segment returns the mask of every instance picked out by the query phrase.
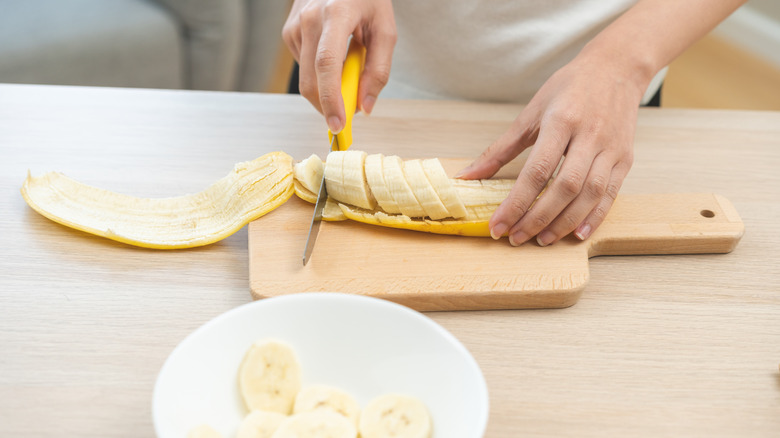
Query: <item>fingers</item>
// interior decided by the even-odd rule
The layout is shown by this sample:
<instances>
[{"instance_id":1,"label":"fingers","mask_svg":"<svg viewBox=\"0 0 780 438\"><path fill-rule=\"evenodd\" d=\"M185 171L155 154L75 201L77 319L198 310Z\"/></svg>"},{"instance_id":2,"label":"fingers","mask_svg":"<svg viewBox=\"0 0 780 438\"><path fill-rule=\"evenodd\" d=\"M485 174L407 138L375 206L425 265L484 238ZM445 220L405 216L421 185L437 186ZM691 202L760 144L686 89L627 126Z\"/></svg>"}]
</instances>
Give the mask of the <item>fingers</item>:
<instances>
[{"instance_id":1,"label":"fingers","mask_svg":"<svg viewBox=\"0 0 780 438\"><path fill-rule=\"evenodd\" d=\"M551 211L562 210L553 221L537 234L537 242L542 246L549 245L575 230L605 197L609 185L616 183L614 176L615 159L606 153L597 154L596 158L567 156L559 173L549 189L560 188L559 192L572 194L571 201L567 204L562 203L550 208ZM614 192L616 196L619 184ZM539 205L540 209L548 206ZM589 164L592 159L592 165Z\"/></svg>"},{"instance_id":2,"label":"fingers","mask_svg":"<svg viewBox=\"0 0 780 438\"><path fill-rule=\"evenodd\" d=\"M372 31L364 35L364 44L366 48L366 57L364 69L361 75L359 88L358 101L359 109L370 115L379 94L389 80L392 61L392 55L397 39L397 35L392 8L390 4L378 3L377 7L384 9L377 14L385 19L373 22Z\"/></svg>"},{"instance_id":3,"label":"fingers","mask_svg":"<svg viewBox=\"0 0 780 438\"><path fill-rule=\"evenodd\" d=\"M300 20L301 24L300 33L301 37L299 63L299 91L318 111L322 112L322 108L320 103L318 82L315 67L315 59L322 31L322 24L319 16L320 12L312 6L308 6L303 9L300 14Z\"/></svg>"},{"instance_id":4,"label":"fingers","mask_svg":"<svg viewBox=\"0 0 780 438\"><path fill-rule=\"evenodd\" d=\"M282 36L283 40L293 56L296 62L300 62L301 36L300 11L303 6L304 2L303 0L298 0L293 3L290 13L282 29Z\"/></svg>"},{"instance_id":5,"label":"fingers","mask_svg":"<svg viewBox=\"0 0 780 438\"><path fill-rule=\"evenodd\" d=\"M299 65L299 89L302 95L324 115L329 128L334 133L340 132L346 122L343 99L341 93L341 77L350 34L366 48L365 66L359 81L358 92L358 108L370 114L379 94L389 80L392 55L397 38L392 3L388 0L378 0L367 2L360 0L312 0L308 1L298 0L293 5L290 15L283 29L283 38Z\"/></svg>"},{"instance_id":6,"label":"fingers","mask_svg":"<svg viewBox=\"0 0 780 438\"><path fill-rule=\"evenodd\" d=\"M494 239L498 238L509 230L511 244L519 244L531 237L524 235L530 231L516 226L526 213L547 184L558 165L569 142L569 131L556 122L548 122L541 130L537 141L519 175L516 182L507 198L495 211L489 222L489 228ZM547 225L555 216L547 217L543 214L549 214L549 209L535 211L532 219Z\"/></svg>"},{"instance_id":7,"label":"fingers","mask_svg":"<svg viewBox=\"0 0 780 438\"><path fill-rule=\"evenodd\" d=\"M594 209L588 215L577 228L574 232L575 236L581 240L585 240L601 225L615 200L622 185L631 167L631 162L627 163L620 163L613 168L611 178L601 199Z\"/></svg>"},{"instance_id":8,"label":"fingers","mask_svg":"<svg viewBox=\"0 0 780 438\"><path fill-rule=\"evenodd\" d=\"M508 231L510 243L515 246L521 245L536 234L538 245L546 246L573 232L581 240L587 239L593 231L600 226L609 211L630 168L630 160L621 160L616 154L602 151L593 158L592 147L579 145L575 143L569 147L577 152L568 154L557 176L532 208L514 225Z\"/></svg>"},{"instance_id":9,"label":"fingers","mask_svg":"<svg viewBox=\"0 0 780 438\"><path fill-rule=\"evenodd\" d=\"M526 108L505 133L485 150L477 159L468 166L457 173L454 177L464 179L479 179L490 178L499 170L536 141L536 136L538 132L538 126L530 122L532 115L536 113L530 108Z\"/></svg>"}]
</instances>

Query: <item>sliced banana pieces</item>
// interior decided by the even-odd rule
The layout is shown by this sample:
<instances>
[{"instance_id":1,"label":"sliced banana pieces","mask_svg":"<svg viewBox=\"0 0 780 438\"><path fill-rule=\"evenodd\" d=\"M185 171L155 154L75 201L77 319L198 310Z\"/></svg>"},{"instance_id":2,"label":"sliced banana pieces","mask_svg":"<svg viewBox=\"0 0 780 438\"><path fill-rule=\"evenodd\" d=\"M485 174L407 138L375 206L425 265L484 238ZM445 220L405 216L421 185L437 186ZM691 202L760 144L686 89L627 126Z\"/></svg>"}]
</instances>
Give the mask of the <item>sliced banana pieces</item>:
<instances>
[{"instance_id":1,"label":"sliced banana pieces","mask_svg":"<svg viewBox=\"0 0 780 438\"><path fill-rule=\"evenodd\" d=\"M50 172L38 177L28 176L21 189L25 201L40 214L63 225L103 237L133 245L161 249L187 248L210 244L229 236L251 221L267 213L285 202L294 193L292 157L282 152L274 152L248 162L238 163L231 173L201 192L179 197L155 199L133 197L82 184L56 172Z\"/></svg>"},{"instance_id":2,"label":"sliced banana pieces","mask_svg":"<svg viewBox=\"0 0 780 438\"><path fill-rule=\"evenodd\" d=\"M358 434L355 425L345 417L339 414L329 411L321 410L308 412L299 413L285 419L273 435L272 438L356 438Z\"/></svg>"},{"instance_id":3,"label":"sliced banana pieces","mask_svg":"<svg viewBox=\"0 0 780 438\"><path fill-rule=\"evenodd\" d=\"M333 412L341 415L348 419L357 427L360 411L360 407L356 400L349 394L341 389L325 385L311 385L301 390L298 394L296 398L293 410L295 414L306 412L323 411Z\"/></svg>"},{"instance_id":4,"label":"sliced banana pieces","mask_svg":"<svg viewBox=\"0 0 780 438\"><path fill-rule=\"evenodd\" d=\"M192 428L187 434L187 438L222 438L222 435L210 426L206 424L202 424Z\"/></svg>"},{"instance_id":5,"label":"sliced banana pieces","mask_svg":"<svg viewBox=\"0 0 780 438\"><path fill-rule=\"evenodd\" d=\"M242 421L237 431L236 438L271 438L280 425L288 416L277 412L270 412L257 410L253 410Z\"/></svg>"},{"instance_id":6,"label":"sliced banana pieces","mask_svg":"<svg viewBox=\"0 0 780 438\"><path fill-rule=\"evenodd\" d=\"M297 357L290 347L280 342L271 340L256 343L247 352L240 366L238 378L239 389L245 404L248 410L259 410L280 413L286 415L291 412L295 398L301 387L301 372Z\"/></svg>"},{"instance_id":7,"label":"sliced banana pieces","mask_svg":"<svg viewBox=\"0 0 780 438\"><path fill-rule=\"evenodd\" d=\"M325 167L325 181L329 196L335 199L348 199L352 205L369 210L376 208L376 201L368 188L364 170L367 153L358 151L334 151L329 154Z\"/></svg>"},{"instance_id":8,"label":"sliced banana pieces","mask_svg":"<svg viewBox=\"0 0 780 438\"><path fill-rule=\"evenodd\" d=\"M493 212L510 193L515 180L479 180L469 181L449 178L438 159L413 160L403 161L398 156L367 155L363 152L350 150L329 153L324 168L329 200L322 218L332 221L348 219L376 225L442 234L473 236L490 236L488 222ZM296 183L296 193L304 200L315 203L317 194L305 189L305 183ZM298 169L316 168L322 162L315 154L295 166L298 179Z\"/></svg>"},{"instance_id":9,"label":"sliced banana pieces","mask_svg":"<svg viewBox=\"0 0 780 438\"><path fill-rule=\"evenodd\" d=\"M238 375L239 389L249 413L238 426L236 438L358 438L412 438L430 438L433 423L427 409L421 400L410 396L392 393L379 396L369 402L363 411L354 397L342 389L322 384L309 385L301 389L301 371L294 349L281 341L264 339L254 343L248 350L239 366ZM187 438L220 438L220 434L204 423L190 430Z\"/></svg>"},{"instance_id":10,"label":"sliced banana pieces","mask_svg":"<svg viewBox=\"0 0 780 438\"><path fill-rule=\"evenodd\" d=\"M432 423L428 412L424 404L416 398L398 394L385 394L370 401L366 406L360 418L359 431L361 438L390 438L394 437L415 438L430 438L432 430Z\"/></svg>"}]
</instances>

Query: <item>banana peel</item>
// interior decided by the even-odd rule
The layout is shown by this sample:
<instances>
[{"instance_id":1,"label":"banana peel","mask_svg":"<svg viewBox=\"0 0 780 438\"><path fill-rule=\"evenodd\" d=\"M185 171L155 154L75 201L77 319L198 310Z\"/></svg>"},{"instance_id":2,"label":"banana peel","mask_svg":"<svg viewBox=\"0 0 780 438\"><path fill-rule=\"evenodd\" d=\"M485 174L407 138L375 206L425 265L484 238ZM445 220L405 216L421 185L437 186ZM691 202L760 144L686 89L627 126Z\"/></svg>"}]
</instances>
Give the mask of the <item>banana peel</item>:
<instances>
[{"instance_id":1,"label":"banana peel","mask_svg":"<svg viewBox=\"0 0 780 438\"><path fill-rule=\"evenodd\" d=\"M132 197L83 184L57 172L50 172L38 177L28 176L20 190L27 204L42 215L65 226L135 246L157 249L170 249L189 248L211 244L232 235L248 223L273 210L288 200L293 194L292 158L284 152L273 152L251 161L238 163L230 173L201 192L178 197L156 199Z\"/></svg>"}]
</instances>

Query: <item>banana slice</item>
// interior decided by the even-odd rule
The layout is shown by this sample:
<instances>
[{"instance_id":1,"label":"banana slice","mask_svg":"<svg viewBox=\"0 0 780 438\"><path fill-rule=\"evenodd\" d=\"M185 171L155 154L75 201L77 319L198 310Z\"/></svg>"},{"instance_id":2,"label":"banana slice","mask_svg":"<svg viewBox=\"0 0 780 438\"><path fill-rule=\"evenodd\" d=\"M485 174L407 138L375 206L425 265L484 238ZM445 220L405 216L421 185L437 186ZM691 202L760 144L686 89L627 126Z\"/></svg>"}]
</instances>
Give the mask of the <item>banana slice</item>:
<instances>
[{"instance_id":1,"label":"banana slice","mask_svg":"<svg viewBox=\"0 0 780 438\"><path fill-rule=\"evenodd\" d=\"M210 426L206 424L201 424L191 429L188 433L186 438L222 438L221 434L215 430Z\"/></svg>"},{"instance_id":2,"label":"banana slice","mask_svg":"<svg viewBox=\"0 0 780 438\"><path fill-rule=\"evenodd\" d=\"M376 208L376 201L370 190L366 179L365 170L365 161L367 156L366 152L349 150L337 152L343 154L342 175L342 184L346 199L335 198L338 200L349 203L355 206L371 210Z\"/></svg>"},{"instance_id":3,"label":"banana slice","mask_svg":"<svg viewBox=\"0 0 780 438\"><path fill-rule=\"evenodd\" d=\"M393 214L398 214L402 212L393 198L387 187L383 173L383 162L384 156L380 154L367 155L365 162L365 172L369 187L379 206L384 211Z\"/></svg>"},{"instance_id":4,"label":"banana slice","mask_svg":"<svg viewBox=\"0 0 780 438\"><path fill-rule=\"evenodd\" d=\"M409 396L397 394L385 394L374 399L368 403L361 416L359 430L361 438L389 438L393 437L416 438L429 438L432 430L431 419L425 406L419 399Z\"/></svg>"},{"instance_id":5,"label":"banana slice","mask_svg":"<svg viewBox=\"0 0 780 438\"><path fill-rule=\"evenodd\" d=\"M428 179L435 189L439 198L449 213L451 217L458 219L466 216L467 213L465 207L453 185L453 181L448 177L439 160L434 158L422 160L422 166Z\"/></svg>"},{"instance_id":6,"label":"banana slice","mask_svg":"<svg viewBox=\"0 0 780 438\"><path fill-rule=\"evenodd\" d=\"M357 438L357 431L354 425L348 419L341 415L330 411L314 411L296 414L285 419L273 435L272 438Z\"/></svg>"},{"instance_id":7,"label":"banana slice","mask_svg":"<svg viewBox=\"0 0 780 438\"><path fill-rule=\"evenodd\" d=\"M344 153L340 151L333 151L328 154L324 168L324 176L328 193L328 195L334 199L346 199L341 202L347 202L348 196L343 187L343 165Z\"/></svg>"},{"instance_id":8,"label":"banana slice","mask_svg":"<svg viewBox=\"0 0 780 438\"><path fill-rule=\"evenodd\" d=\"M250 411L257 410L276 412L287 415L291 411L295 397L301 386L301 376L300 365L294 352L289 346L277 341L261 341L254 344L247 352L240 366L238 378L239 388L246 406Z\"/></svg>"},{"instance_id":9,"label":"banana slice","mask_svg":"<svg viewBox=\"0 0 780 438\"><path fill-rule=\"evenodd\" d=\"M303 187L316 195L318 192L324 170L324 166L322 161L316 154L312 154L311 156L294 165L293 171L296 181L300 182Z\"/></svg>"},{"instance_id":10,"label":"banana slice","mask_svg":"<svg viewBox=\"0 0 780 438\"><path fill-rule=\"evenodd\" d=\"M270 438L287 416L277 412L270 412L254 410L244 418L239 427L237 433L236 438Z\"/></svg>"},{"instance_id":11,"label":"banana slice","mask_svg":"<svg viewBox=\"0 0 780 438\"><path fill-rule=\"evenodd\" d=\"M348 419L357 427L360 410L359 404L352 396L343 390L325 385L311 385L301 390L298 394L295 401L293 412L295 414L306 412L322 411L323 410L337 413Z\"/></svg>"},{"instance_id":12,"label":"banana slice","mask_svg":"<svg viewBox=\"0 0 780 438\"><path fill-rule=\"evenodd\" d=\"M451 216L439 197L436 191L430 182L425 172L419 159L409 160L404 162L404 173L409 184L416 198L422 206L427 216L434 220L446 218Z\"/></svg>"},{"instance_id":13,"label":"banana slice","mask_svg":"<svg viewBox=\"0 0 780 438\"><path fill-rule=\"evenodd\" d=\"M505 179L491 180L465 180L453 179L452 184L463 203L466 207L485 206L498 206L504 201L509 194L515 182L514 180Z\"/></svg>"},{"instance_id":14,"label":"banana slice","mask_svg":"<svg viewBox=\"0 0 780 438\"><path fill-rule=\"evenodd\" d=\"M386 156L383 160L383 173L388 190L404 215L411 217L424 217L426 214L422 206L417 199L407 181L403 169L403 162L399 156Z\"/></svg>"}]
</instances>

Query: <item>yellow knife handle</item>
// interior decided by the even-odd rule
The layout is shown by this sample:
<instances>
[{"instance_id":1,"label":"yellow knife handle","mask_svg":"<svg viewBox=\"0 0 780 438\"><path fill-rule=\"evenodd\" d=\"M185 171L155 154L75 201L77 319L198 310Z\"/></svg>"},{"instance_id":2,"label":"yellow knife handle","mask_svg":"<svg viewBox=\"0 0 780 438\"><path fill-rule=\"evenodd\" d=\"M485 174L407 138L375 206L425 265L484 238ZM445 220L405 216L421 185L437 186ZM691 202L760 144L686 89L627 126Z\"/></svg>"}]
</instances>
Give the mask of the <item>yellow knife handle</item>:
<instances>
[{"instance_id":1,"label":"yellow knife handle","mask_svg":"<svg viewBox=\"0 0 780 438\"><path fill-rule=\"evenodd\" d=\"M343 129L336 136L336 141L333 145L333 150L346 150L352 145L352 120L356 110L358 93L358 86L359 78L363 68L365 56L365 48L353 38L350 43L345 61L343 67L341 86L341 90L346 116L346 122ZM329 140L332 142L333 133L329 130Z\"/></svg>"}]
</instances>

